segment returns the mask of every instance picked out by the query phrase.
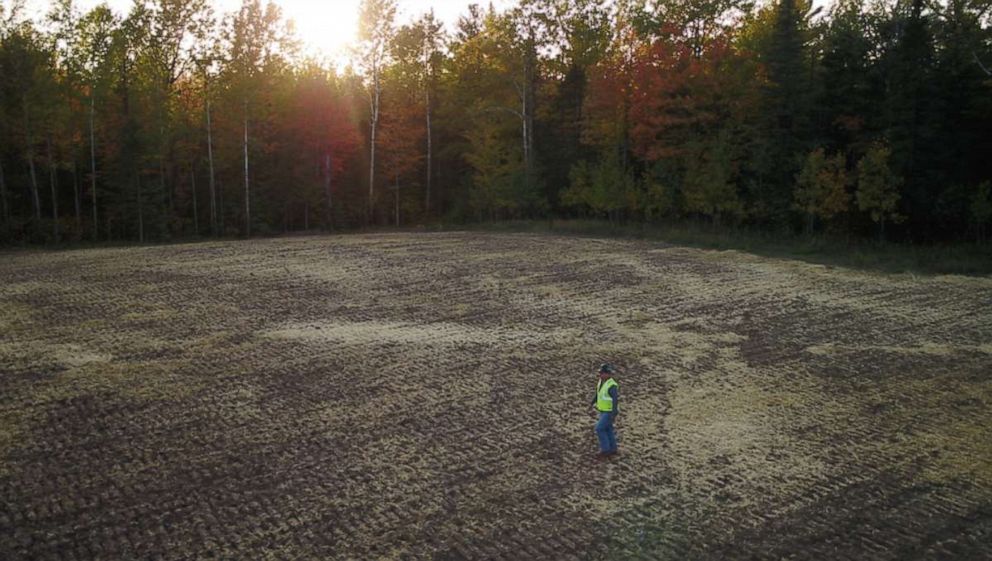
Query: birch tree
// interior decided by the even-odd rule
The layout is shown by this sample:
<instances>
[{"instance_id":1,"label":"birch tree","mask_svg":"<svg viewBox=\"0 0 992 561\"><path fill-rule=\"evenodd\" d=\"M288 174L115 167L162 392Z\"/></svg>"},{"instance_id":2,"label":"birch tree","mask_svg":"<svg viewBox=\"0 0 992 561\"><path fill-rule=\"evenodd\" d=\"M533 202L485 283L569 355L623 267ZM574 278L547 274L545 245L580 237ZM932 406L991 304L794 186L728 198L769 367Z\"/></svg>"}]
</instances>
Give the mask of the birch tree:
<instances>
[{"instance_id":1,"label":"birch tree","mask_svg":"<svg viewBox=\"0 0 992 561\"><path fill-rule=\"evenodd\" d=\"M382 88L382 72L389 59L388 48L394 33L394 21L396 13L396 0L363 0L360 9L359 32L361 62L365 73L369 100L369 186L367 223L371 224L374 218L376 151L376 137L380 115Z\"/></svg>"},{"instance_id":2,"label":"birch tree","mask_svg":"<svg viewBox=\"0 0 992 561\"><path fill-rule=\"evenodd\" d=\"M392 103L384 103L388 111L397 113L392 129L396 132L395 123L407 120L407 112L416 111L421 115L415 118L416 126L409 122L404 125L405 133L401 135L409 138L412 134L416 136L414 142L426 148L420 149L417 157L411 159L410 154L398 155L386 154L386 158L394 162L398 161L419 163L422 159L426 159L423 201L423 208L426 215L430 212L432 197L434 141L433 112L443 54L440 49L443 39L441 24L434 17L433 12L429 12L411 24L401 27L394 36L391 47L393 63L388 70L386 87L397 91L387 92L387 96L392 98ZM382 134L377 136L382 141L386 140ZM400 146L405 146L405 142L400 142ZM396 145L396 141L387 144Z\"/></svg>"},{"instance_id":3,"label":"birch tree","mask_svg":"<svg viewBox=\"0 0 992 561\"><path fill-rule=\"evenodd\" d=\"M218 209L214 149L212 105L216 94L211 87L220 72L220 65L224 63L216 19L208 9L204 16L202 24L198 29L197 38L193 48L192 59L195 66L195 76L192 80L200 80L200 94L203 102L208 170L209 220L210 226L210 235L215 236L219 235Z\"/></svg>"},{"instance_id":4,"label":"birch tree","mask_svg":"<svg viewBox=\"0 0 992 561\"><path fill-rule=\"evenodd\" d=\"M263 6L259 0L245 0L238 12L229 18L223 33L223 48L227 51L226 60L221 78L228 92L229 102L227 108L227 113L240 115L241 121L239 129L243 187L244 233L250 237L252 230L252 182L254 170L257 166L250 163L250 155L257 149L250 144L253 135L262 135L262 123L253 123L252 118L256 117L260 120L265 118L265 108L269 103L266 97L283 77L276 76L285 66L284 57L294 52L295 44L287 29L281 26L282 18L280 9L271 1Z\"/></svg>"},{"instance_id":5,"label":"birch tree","mask_svg":"<svg viewBox=\"0 0 992 561\"><path fill-rule=\"evenodd\" d=\"M44 109L43 94L47 87L49 78L49 56L37 31L29 24L21 22L17 24L4 35L2 64L4 99L10 112L11 135L20 156L28 168L28 185L32 216L32 229L37 236L41 225L42 211L36 164L39 123Z\"/></svg>"},{"instance_id":6,"label":"birch tree","mask_svg":"<svg viewBox=\"0 0 992 561\"><path fill-rule=\"evenodd\" d=\"M198 76L202 81L202 94L204 106L205 129L206 135L206 146L208 165L208 186L210 234L214 236L219 235L214 155L213 128L211 110L212 98L211 83L216 73L216 64L218 57L210 52L202 52L196 59Z\"/></svg>"},{"instance_id":7,"label":"birch tree","mask_svg":"<svg viewBox=\"0 0 992 561\"><path fill-rule=\"evenodd\" d=\"M97 151L96 138L96 106L98 94L106 87L106 61L109 57L113 32L118 23L117 19L106 5L99 5L83 16L78 27L79 39L77 56L80 63L82 77L85 82L88 110L89 172L91 202L92 206L92 236L94 240L99 239L99 212L97 182L98 176L96 155Z\"/></svg>"},{"instance_id":8,"label":"birch tree","mask_svg":"<svg viewBox=\"0 0 992 561\"><path fill-rule=\"evenodd\" d=\"M424 111L426 126L426 175L424 209L426 214L430 215L431 209L433 174L433 105L435 101L438 75L443 57L442 49L444 39L442 25L434 17L433 9L417 22L420 38L420 60L422 71L422 84L424 99Z\"/></svg>"},{"instance_id":9,"label":"birch tree","mask_svg":"<svg viewBox=\"0 0 992 561\"><path fill-rule=\"evenodd\" d=\"M0 206L2 210L0 217L3 221L4 236L9 235L11 223L11 211L8 196L6 179L3 164L3 157L10 135L6 108L0 104ZM12 30L20 11L23 7L23 2L16 1L8 7L0 2L0 45L3 45ZM0 70L5 70L4 59L0 58Z\"/></svg>"},{"instance_id":10,"label":"birch tree","mask_svg":"<svg viewBox=\"0 0 992 561\"><path fill-rule=\"evenodd\" d=\"M58 169L68 169L73 177L74 237L82 237L82 208L76 168L76 158L83 147L82 136L83 123L79 120L80 114L76 109L81 107L83 99L83 85L80 34L80 17L71 0L57 0L47 16L51 31L49 37L50 47L55 56L53 71L57 81L56 88L49 103L47 145L51 182L53 186L53 215L57 206ZM58 239L59 229L58 218L56 217L55 233Z\"/></svg>"}]
</instances>

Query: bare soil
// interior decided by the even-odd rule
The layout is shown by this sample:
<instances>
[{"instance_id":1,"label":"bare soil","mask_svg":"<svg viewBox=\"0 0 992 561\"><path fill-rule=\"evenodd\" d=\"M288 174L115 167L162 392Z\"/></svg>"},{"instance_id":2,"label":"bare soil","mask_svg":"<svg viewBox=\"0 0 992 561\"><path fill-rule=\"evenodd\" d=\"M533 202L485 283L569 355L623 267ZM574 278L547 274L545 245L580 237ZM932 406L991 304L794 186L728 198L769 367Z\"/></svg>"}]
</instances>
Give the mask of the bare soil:
<instances>
[{"instance_id":1,"label":"bare soil","mask_svg":"<svg viewBox=\"0 0 992 561\"><path fill-rule=\"evenodd\" d=\"M644 242L513 234L444 233L277 239L136 248L0 253L0 559L851 559L992 559L992 280L988 278L872 274L731 252L704 251ZM595 385L594 367L607 360L620 366L620 457L598 463L589 402Z\"/></svg>"}]
</instances>

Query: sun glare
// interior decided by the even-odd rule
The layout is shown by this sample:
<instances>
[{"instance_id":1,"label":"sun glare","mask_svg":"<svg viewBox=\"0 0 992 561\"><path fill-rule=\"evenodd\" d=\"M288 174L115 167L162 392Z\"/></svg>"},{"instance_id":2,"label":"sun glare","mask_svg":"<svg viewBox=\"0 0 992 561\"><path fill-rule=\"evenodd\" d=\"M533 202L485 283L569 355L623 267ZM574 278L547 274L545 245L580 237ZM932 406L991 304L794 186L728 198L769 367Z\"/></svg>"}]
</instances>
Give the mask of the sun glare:
<instances>
[{"instance_id":1,"label":"sun glare","mask_svg":"<svg viewBox=\"0 0 992 561\"><path fill-rule=\"evenodd\" d=\"M339 64L347 58L347 49L355 40L357 30L358 0L283 0L277 3L282 7L285 18L293 22L297 35L306 53L324 57Z\"/></svg>"},{"instance_id":2,"label":"sun glare","mask_svg":"<svg viewBox=\"0 0 992 561\"><path fill-rule=\"evenodd\" d=\"M350 62L349 49L356 42L359 12L361 0L271 0L281 8L284 20L292 22L303 53L321 58L341 67ZM451 27L458 17L466 12L470 3L477 3L501 9L512 3L512 0L491 0L487 2L478 2L474 0L397 0L397 25L402 25L430 10L434 10L436 17ZM131 8L133 0L74 0L75 7L84 12L105 1L117 14L126 14ZM26 0L26 13L36 21L42 21L51 8L54 0ZM207 0L217 15L221 16L235 12L241 7L243 0Z\"/></svg>"}]
</instances>

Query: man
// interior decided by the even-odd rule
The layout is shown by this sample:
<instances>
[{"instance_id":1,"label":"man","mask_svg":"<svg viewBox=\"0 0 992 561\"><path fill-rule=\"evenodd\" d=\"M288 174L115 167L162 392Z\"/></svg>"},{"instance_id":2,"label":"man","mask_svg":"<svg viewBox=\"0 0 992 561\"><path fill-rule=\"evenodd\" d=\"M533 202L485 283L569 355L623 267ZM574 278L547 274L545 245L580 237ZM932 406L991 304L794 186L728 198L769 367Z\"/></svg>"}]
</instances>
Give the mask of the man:
<instances>
[{"instance_id":1,"label":"man","mask_svg":"<svg viewBox=\"0 0 992 561\"><path fill-rule=\"evenodd\" d=\"M604 362L598 370L599 378L597 384L596 395L592 402L599 414L595 429L599 442L600 450L598 457L603 458L615 455L617 451L617 445L614 427L615 418L619 411L618 403L619 399L618 390L618 384L614 378L615 371L613 365Z\"/></svg>"}]
</instances>

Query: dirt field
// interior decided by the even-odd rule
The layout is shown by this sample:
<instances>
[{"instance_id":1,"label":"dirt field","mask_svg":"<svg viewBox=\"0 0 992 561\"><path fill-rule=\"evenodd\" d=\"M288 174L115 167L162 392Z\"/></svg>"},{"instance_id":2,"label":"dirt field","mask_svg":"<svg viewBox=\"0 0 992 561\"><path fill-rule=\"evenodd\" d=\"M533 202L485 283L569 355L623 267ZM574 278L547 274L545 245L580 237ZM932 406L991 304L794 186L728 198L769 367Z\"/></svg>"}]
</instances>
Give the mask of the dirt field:
<instances>
[{"instance_id":1,"label":"dirt field","mask_svg":"<svg viewBox=\"0 0 992 561\"><path fill-rule=\"evenodd\" d=\"M523 235L451 233L298 238L137 248L0 254L0 559L838 559L992 559L992 282L990 278L886 276L724 252L710 252L643 242ZM607 359L619 365L622 402L619 458L597 463L590 407L597 365Z\"/></svg>"}]
</instances>

